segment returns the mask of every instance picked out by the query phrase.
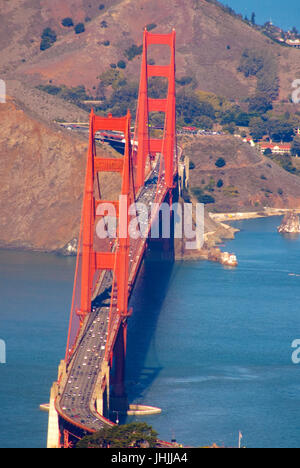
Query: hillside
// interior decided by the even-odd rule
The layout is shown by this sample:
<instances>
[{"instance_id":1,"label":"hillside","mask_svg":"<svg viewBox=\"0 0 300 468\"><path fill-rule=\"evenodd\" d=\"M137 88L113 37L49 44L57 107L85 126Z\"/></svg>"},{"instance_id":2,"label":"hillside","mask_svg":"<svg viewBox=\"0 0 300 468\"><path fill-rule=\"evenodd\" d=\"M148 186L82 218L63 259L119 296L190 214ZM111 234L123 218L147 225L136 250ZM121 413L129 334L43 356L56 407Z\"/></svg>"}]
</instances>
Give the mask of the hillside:
<instances>
[{"instance_id":1,"label":"hillside","mask_svg":"<svg viewBox=\"0 0 300 468\"><path fill-rule=\"evenodd\" d=\"M140 45L144 26L151 24L154 32L168 32L175 26L177 33L177 67L178 77L189 76L195 80L199 89L234 99L245 98L254 91L255 79L246 79L237 69L241 56L245 48L268 49L277 59L280 72L281 98L287 98L291 91L291 84L300 70L299 51L279 46L266 37L237 18L226 13L217 6L205 0L118 0L102 0L104 8L99 11L99 1L67 0L63 2L52 0L31 0L1 0L1 23L0 40L2 47L0 53L0 73L8 78L13 77L32 86L42 83L64 84L68 86L85 85L92 93L99 83L98 76L110 69L110 65L125 59L127 66L124 74L137 81L139 72L140 56L128 61L124 52L133 44ZM57 35L57 42L49 49L43 52L39 49L41 33L45 27L52 27ZM84 33L76 35L73 28L66 28L61 25L61 20L68 15L75 23L86 20ZM159 57L158 52L154 47L151 53L152 59L158 63ZM167 50L160 59L165 60Z\"/></svg>"},{"instance_id":2,"label":"hillside","mask_svg":"<svg viewBox=\"0 0 300 468\"><path fill-rule=\"evenodd\" d=\"M13 100L9 99L6 105L0 105L0 119L1 123L0 144L0 208L1 214L0 247L23 248L41 250L56 250L64 247L69 241L78 236L86 162L87 141L38 120L24 111L18 103ZM113 179L101 181L103 193L108 197L117 195L118 187Z\"/></svg>"},{"instance_id":3,"label":"hillside","mask_svg":"<svg viewBox=\"0 0 300 468\"><path fill-rule=\"evenodd\" d=\"M143 29L146 25L154 32L168 33L174 26L177 31L177 78L192 78L195 89L211 92L235 100L244 99L253 93L256 87L256 79L237 72L242 53L247 48L267 51L277 60L280 79L280 99L288 99L292 81L300 74L299 51L279 46L243 22L207 0L92 0L83 0L0 0L0 75L7 83L8 94L13 97L4 105L0 105L1 132L0 137L0 207L2 215L0 234L0 246L48 250L60 249L78 234L85 166L86 140L53 124L53 120L88 121L88 113L72 103L37 89L40 84L72 87L82 85L94 95L99 89L99 75L112 70L111 66L121 60L126 61L126 68L119 71L128 82L138 82L141 56L129 57L127 52L133 44L140 47ZM186 149L196 167L191 172L191 182L197 194L202 193L213 196L216 202L208 208L219 211L231 211L265 206L294 207L300 201L300 179L287 173L274 163L258 155L246 145L229 136L225 138L204 137L190 142ZM41 35L45 28L54 29L58 40L48 50L40 51ZM74 28L62 27L61 20L69 16L75 24L85 22L85 33L75 35ZM158 64L166 61L169 51L153 48L150 52L151 59ZM105 178L102 183L110 193L117 194L117 181ZM226 167L217 169L214 162L220 157L226 158ZM222 178L223 186L219 188L213 185L212 177L216 183Z\"/></svg>"},{"instance_id":4,"label":"hillside","mask_svg":"<svg viewBox=\"0 0 300 468\"><path fill-rule=\"evenodd\" d=\"M256 211L264 207L285 208L298 208L300 204L300 177L287 172L267 157L262 156L259 152L237 138L229 136L207 136L193 138L185 147L185 152L191 159L195 167L190 173L191 192L196 199L206 195L213 198L216 202L207 204L209 210L220 212L251 211ZM221 161L220 167L216 167L217 160Z\"/></svg>"}]
</instances>

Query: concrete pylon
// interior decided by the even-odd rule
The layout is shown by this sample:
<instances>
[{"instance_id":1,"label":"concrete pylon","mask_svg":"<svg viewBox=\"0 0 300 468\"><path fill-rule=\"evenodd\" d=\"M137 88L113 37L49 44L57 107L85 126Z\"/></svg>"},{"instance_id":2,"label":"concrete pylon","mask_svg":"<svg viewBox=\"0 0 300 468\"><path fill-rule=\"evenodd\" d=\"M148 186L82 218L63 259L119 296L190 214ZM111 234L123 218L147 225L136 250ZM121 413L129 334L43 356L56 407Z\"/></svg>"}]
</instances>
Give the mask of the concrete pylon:
<instances>
[{"instance_id":1,"label":"concrete pylon","mask_svg":"<svg viewBox=\"0 0 300 468\"><path fill-rule=\"evenodd\" d=\"M59 448L59 440L60 436L59 429L59 419L58 414L55 408L55 401L58 395L58 384L56 381L51 388L50 397L49 416L48 421L48 425L47 448L50 449L55 449Z\"/></svg>"}]
</instances>

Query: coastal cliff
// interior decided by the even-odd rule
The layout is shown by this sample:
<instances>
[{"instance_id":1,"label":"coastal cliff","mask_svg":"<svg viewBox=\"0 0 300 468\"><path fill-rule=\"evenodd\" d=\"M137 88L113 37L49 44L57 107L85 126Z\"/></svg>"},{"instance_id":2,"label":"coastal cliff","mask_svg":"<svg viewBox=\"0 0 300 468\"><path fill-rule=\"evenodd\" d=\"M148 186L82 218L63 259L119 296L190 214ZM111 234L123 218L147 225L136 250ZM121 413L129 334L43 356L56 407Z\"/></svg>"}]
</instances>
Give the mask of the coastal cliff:
<instances>
[{"instance_id":1,"label":"coastal cliff","mask_svg":"<svg viewBox=\"0 0 300 468\"><path fill-rule=\"evenodd\" d=\"M300 233L300 223L299 216L296 212L291 212L284 216L282 223L278 228L278 232L281 233L292 234L296 234Z\"/></svg>"},{"instance_id":2,"label":"coastal cliff","mask_svg":"<svg viewBox=\"0 0 300 468\"><path fill-rule=\"evenodd\" d=\"M40 251L57 251L66 248L70 253L73 249L72 242L77 238L80 225L82 198L86 160L87 140L53 125L42 121L17 101L9 98L6 104L1 104L0 109L1 132L0 137L0 209L1 213L0 248L26 249ZM114 196L119 190L118 186L112 176L102 181L102 186L106 196Z\"/></svg>"},{"instance_id":3,"label":"coastal cliff","mask_svg":"<svg viewBox=\"0 0 300 468\"><path fill-rule=\"evenodd\" d=\"M197 260L207 260L220 263L224 265L237 266L237 260L234 254L230 254L227 252L222 252L218 246L225 240L233 240L238 229L226 224L215 221L211 216L207 210L205 210L204 219L204 244L199 250L190 250L186 249L186 238L175 240L175 259L180 261Z\"/></svg>"}]
</instances>

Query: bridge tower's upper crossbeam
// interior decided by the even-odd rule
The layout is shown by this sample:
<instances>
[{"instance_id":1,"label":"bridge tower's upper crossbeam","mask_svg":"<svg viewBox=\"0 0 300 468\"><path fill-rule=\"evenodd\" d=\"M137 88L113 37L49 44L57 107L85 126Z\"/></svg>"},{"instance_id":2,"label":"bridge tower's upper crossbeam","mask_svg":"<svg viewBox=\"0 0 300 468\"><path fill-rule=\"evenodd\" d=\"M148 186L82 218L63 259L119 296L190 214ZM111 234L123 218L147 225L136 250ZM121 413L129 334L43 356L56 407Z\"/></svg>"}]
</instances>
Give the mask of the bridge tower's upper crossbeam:
<instances>
[{"instance_id":1,"label":"bridge tower's upper crossbeam","mask_svg":"<svg viewBox=\"0 0 300 468\"><path fill-rule=\"evenodd\" d=\"M174 151L176 144L176 108L175 85L175 56L176 34L175 30L170 34L165 35L153 34L145 30L143 44L143 54L139 96L137 118L137 129L138 145L136 166L137 172L137 188L143 187L145 179L146 162L148 156L157 153L163 154L165 166L165 181L168 188L173 188L174 164ZM148 65L148 48L152 45L166 45L170 47L171 55L170 64L165 66L153 65ZM166 99L155 99L149 98L148 89L148 79L152 77L163 77L168 79L168 91ZM163 139L151 139L149 133L149 112L161 112L165 113L165 123Z\"/></svg>"}]
</instances>

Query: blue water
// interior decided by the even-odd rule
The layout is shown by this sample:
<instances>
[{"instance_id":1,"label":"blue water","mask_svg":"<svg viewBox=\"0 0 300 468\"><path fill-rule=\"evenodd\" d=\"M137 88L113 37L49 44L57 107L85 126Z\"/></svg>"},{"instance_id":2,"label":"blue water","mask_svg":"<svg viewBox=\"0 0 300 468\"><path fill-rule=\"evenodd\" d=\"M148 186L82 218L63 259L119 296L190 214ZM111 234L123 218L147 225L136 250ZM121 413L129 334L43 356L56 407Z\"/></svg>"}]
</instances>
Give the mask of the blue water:
<instances>
[{"instance_id":1,"label":"blue water","mask_svg":"<svg viewBox=\"0 0 300 468\"><path fill-rule=\"evenodd\" d=\"M273 24L283 28L283 29L288 30L295 26L300 31L300 12L298 0L290 0L283 4L282 0L221 0L222 3L231 7L238 13L242 13L245 17L246 14L250 20L253 11L256 13L256 23L261 25L268 21L272 20Z\"/></svg>"},{"instance_id":2,"label":"blue water","mask_svg":"<svg viewBox=\"0 0 300 468\"><path fill-rule=\"evenodd\" d=\"M145 278L146 298L140 298L136 312L130 324L129 343L129 362L135 362L134 366L129 366L130 394L137 402L157 406L163 409L163 414L146 419L159 431L161 437L168 440L175 436L178 441L195 446L215 443L236 447L239 429L243 432L245 444L250 447L300 447L300 367L291 363L291 342L300 336L300 277L291 277L289 273L300 273L299 239L291 241L277 234L276 228L279 218L236 223L242 231L227 247L238 255L239 265L238 269L227 269L218 264L203 262L177 264L171 272L169 286L164 298L160 297L161 282Z\"/></svg>"},{"instance_id":3,"label":"blue water","mask_svg":"<svg viewBox=\"0 0 300 468\"><path fill-rule=\"evenodd\" d=\"M216 443L232 446L237 445L238 431L242 431L245 444L250 447L300 447L300 367L291 363L291 342L300 336L300 278L289 273L300 274L299 239L291 241L276 234L277 218L237 223L242 230L226 247L238 255L239 267L233 270L208 262L180 263L169 269L149 260L139 281L139 293L134 300L134 316L130 319L128 354L128 389L131 400L161 407L163 414L146 419L164 439L170 440L174 436L182 443L194 446ZM51 384L57 375L57 366L64 353L73 280L74 260L39 254L0 251L0 338L7 342L7 365L0 365L0 447L45 447L48 416L38 410L39 404L48 401Z\"/></svg>"},{"instance_id":4,"label":"blue water","mask_svg":"<svg viewBox=\"0 0 300 468\"><path fill-rule=\"evenodd\" d=\"M10 448L17 447L31 447L38 448L46 446L47 415L39 410L39 404L49 402L50 387L57 378L57 366L64 355L67 331L67 326L72 290L72 279L74 272L74 260L61 258L50 255L0 251L0 339L5 340L7 348L7 364L0 367L0 447Z\"/></svg>"}]
</instances>

